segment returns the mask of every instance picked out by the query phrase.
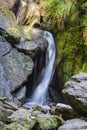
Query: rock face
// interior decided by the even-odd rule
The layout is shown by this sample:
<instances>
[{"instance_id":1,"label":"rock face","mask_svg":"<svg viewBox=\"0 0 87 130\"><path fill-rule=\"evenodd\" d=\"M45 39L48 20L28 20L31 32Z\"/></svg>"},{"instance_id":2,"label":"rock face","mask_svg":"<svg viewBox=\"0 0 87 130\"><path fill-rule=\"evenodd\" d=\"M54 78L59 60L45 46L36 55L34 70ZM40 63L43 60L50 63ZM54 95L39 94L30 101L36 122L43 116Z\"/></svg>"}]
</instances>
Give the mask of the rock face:
<instances>
[{"instance_id":1,"label":"rock face","mask_svg":"<svg viewBox=\"0 0 87 130\"><path fill-rule=\"evenodd\" d=\"M3 0L5 1L0 0L0 5L3 6L8 9L14 11L12 12L16 13L21 2L21 0Z\"/></svg>"},{"instance_id":2,"label":"rock face","mask_svg":"<svg viewBox=\"0 0 87 130\"><path fill-rule=\"evenodd\" d=\"M66 83L62 92L65 100L79 113L85 116L87 116L87 73L81 73L74 76L72 76L70 81Z\"/></svg>"},{"instance_id":3,"label":"rock face","mask_svg":"<svg viewBox=\"0 0 87 130\"><path fill-rule=\"evenodd\" d=\"M87 128L87 121L86 121L79 119L71 119L73 120L69 120L65 122L63 126L59 127L58 130L81 130L79 129L83 130L86 130Z\"/></svg>"},{"instance_id":4,"label":"rock face","mask_svg":"<svg viewBox=\"0 0 87 130\"><path fill-rule=\"evenodd\" d=\"M12 101L14 100L13 97L17 97L19 99L25 97L25 92L23 88L23 92L22 90L21 90L23 86L22 84L23 84L27 81L27 77L31 74L34 66L32 59L28 56L27 56L22 53L20 53L16 50L11 48L10 44L5 41L6 42L0 42L1 48L1 52L2 50L4 51L0 53L1 54L0 57L1 55L0 64L0 96L2 97L6 97L10 100ZM17 90L15 89L19 89L19 91L21 93L20 91L22 91L22 93L21 98L19 95L21 95L19 94L13 93ZM25 89L26 91L26 88ZM13 95L15 96L12 96Z\"/></svg>"}]
</instances>

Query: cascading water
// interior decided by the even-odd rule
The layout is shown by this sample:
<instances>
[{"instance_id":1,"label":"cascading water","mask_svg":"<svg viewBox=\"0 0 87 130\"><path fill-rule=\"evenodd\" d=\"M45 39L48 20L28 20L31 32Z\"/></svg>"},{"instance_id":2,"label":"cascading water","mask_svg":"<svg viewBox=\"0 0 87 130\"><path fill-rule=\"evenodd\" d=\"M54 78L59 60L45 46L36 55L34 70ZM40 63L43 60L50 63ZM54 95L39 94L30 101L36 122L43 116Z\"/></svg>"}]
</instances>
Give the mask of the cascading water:
<instances>
[{"instance_id":1,"label":"cascading water","mask_svg":"<svg viewBox=\"0 0 87 130\"><path fill-rule=\"evenodd\" d=\"M17 12L16 16L17 24L19 19L19 14L22 7L26 6L26 2L22 1L21 0L22 3L19 8Z\"/></svg>"},{"instance_id":2,"label":"cascading water","mask_svg":"<svg viewBox=\"0 0 87 130\"><path fill-rule=\"evenodd\" d=\"M44 31L44 35L46 38L48 42L48 46L46 56L46 66L42 71L39 77L39 81L35 90L31 97L31 98L30 102L24 104L24 107L27 107L32 106L36 104L43 105L45 104L46 96L48 88L49 85L51 81L53 76L54 71L53 67L54 69L55 55L55 45L53 37L51 33L46 31Z\"/></svg>"}]
</instances>

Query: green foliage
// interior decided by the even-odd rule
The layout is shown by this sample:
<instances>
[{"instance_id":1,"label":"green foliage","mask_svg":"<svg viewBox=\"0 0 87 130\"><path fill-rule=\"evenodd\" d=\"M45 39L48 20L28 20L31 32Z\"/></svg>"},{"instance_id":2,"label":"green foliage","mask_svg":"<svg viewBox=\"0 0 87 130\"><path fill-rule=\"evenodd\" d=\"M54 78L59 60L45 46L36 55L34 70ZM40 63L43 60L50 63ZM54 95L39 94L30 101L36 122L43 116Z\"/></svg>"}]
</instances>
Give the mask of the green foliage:
<instances>
[{"instance_id":1,"label":"green foliage","mask_svg":"<svg viewBox=\"0 0 87 130\"><path fill-rule=\"evenodd\" d=\"M81 25L85 27L87 27L87 15L83 15L85 16L83 17Z\"/></svg>"},{"instance_id":2,"label":"green foliage","mask_svg":"<svg viewBox=\"0 0 87 130\"><path fill-rule=\"evenodd\" d=\"M81 22L81 26L83 27L87 27L87 12L86 14L87 10L87 2L85 2L81 5L81 9L83 12L82 11L83 15Z\"/></svg>"},{"instance_id":3,"label":"green foliage","mask_svg":"<svg viewBox=\"0 0 87 130\"><path fill-rule=\"evenodd\" d=\"M56 19L56 21L60 18L61 18L66 14L67 14L70 8L69 6L65 1L61 2L61 0L49 0L47 3L46 10L47 8L47 14L50 18L51 16L51 19L55 21Z\"/></svg>"},{"instance_id":4,"label":"green foliage","mask_svg":"<svg viewBox=\"0 0 87 130\"><path fill-rule=\"evenodd\" d=\"M87 8L87 2L86 2L81 5L82 9L83 9Z\"/></svg>"}]
</instances>

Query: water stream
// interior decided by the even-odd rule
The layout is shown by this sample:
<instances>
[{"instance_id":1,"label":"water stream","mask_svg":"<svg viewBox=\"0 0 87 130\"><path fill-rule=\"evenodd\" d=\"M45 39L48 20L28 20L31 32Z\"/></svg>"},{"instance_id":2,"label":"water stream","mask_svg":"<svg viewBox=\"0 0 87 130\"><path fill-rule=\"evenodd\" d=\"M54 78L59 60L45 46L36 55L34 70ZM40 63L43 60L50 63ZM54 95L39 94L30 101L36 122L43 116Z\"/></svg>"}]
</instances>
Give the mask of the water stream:
<instances>
[{"instance_id":1,"label":"water stream","mask_svg":"<svg viewBox=\"0 0 87 130\"><path fill-rule=\"evenodd\" d=\"M21 5L20 5L16 15L16 20L18 24L19 17L19 15L21 8L24 8L22 7L26 6L26 2L22 1L20 2L22 2Z\"/></svg>"},{"instance_id":2,"label":"water stream","mask_svg":"<svg viewBox=\"0 0 87 130\"><path fill-rule=\"evenodd\" d=\"M31 99L30 101L24 104L24 107L28 107L36 104L43 105L44 105L46 101L46 97L49 85L52 79L54 71L55 54L55 45L53 37L51 33L46 31L44 31L43 35L45 36L48 42L48 46L46 54L46 66L42 71L39 77L38 76L39 81L36 87L36 88L33 93L30 99Z\"/></svg>"}]
</instances>

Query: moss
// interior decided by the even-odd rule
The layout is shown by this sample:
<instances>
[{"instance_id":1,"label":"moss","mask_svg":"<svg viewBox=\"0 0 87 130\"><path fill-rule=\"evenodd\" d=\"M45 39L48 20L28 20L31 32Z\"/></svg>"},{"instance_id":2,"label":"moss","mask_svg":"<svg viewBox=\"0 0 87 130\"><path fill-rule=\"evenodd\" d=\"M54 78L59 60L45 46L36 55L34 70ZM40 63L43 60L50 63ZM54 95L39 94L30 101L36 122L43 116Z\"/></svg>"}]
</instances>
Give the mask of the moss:
<instances>
[{"instance_id":1,"label":"moss","mask_svg":"<svg viewBox=\"0 0 87 130\"><path fill-rule=\"evenodd\" d=\"M58 128L62 123L63 125L63 121L62 118L57 116L52 115L48 115L40 114L42 115L38 115L36 123L36 127L34 127L38 130L50 130Z\"/></svg>"}]
</instances>

